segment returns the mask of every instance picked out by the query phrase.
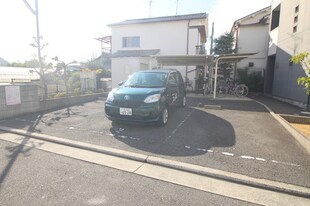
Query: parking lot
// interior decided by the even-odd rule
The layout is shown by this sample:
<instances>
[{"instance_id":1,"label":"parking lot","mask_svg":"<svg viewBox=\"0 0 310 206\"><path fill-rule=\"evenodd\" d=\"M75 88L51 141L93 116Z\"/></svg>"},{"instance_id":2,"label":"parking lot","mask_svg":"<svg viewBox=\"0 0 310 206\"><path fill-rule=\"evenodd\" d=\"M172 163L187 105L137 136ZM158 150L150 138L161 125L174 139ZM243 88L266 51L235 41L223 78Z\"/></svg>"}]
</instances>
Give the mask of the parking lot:
<instances>
[{"instance_id":1,"label":"parking lot","mask_svg":"<svg viewBox=\"0 0 310 206\"><path fill-rule=\"evenodd\" d=\"M263 106L250 99L230 98L213 100L205 97L189 97L187 107L179 109L172 108L168 124L164 127L159 127L155 125L140 125L113 123L106 118L104 112L104 100L100 100L57 110L27 115L1 121L0 125L15 128L41 133L63 138L139 153L152 155L213 168L260 178L268 179L310 187L310 157L305 151L295 140L267 111ZM216 105L221 106L222 110L206 109L202 105Z\"/></svg>"}]
</instances>

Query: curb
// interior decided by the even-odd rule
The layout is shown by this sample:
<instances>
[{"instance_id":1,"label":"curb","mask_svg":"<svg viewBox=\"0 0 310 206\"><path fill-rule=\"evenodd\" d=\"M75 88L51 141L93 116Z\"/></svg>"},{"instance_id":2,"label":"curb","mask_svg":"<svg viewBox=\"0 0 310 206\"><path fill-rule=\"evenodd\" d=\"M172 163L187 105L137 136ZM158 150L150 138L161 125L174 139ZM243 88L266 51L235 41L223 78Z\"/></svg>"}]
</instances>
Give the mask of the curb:
<instances>
[{"instance_id":1,"label":"curb","mask_svg":"<svg viewBox=\"0 0 310 206\"><path fill-rule=\"evenodd\" d=\"M253 99L256 102L261 105L265 107L272 116L288 131L298 142L310 155L310 141L302 134L289 124L284 118L279 115L274 113L269 107L262 103L258 101Z\"/></svg>"},{"instance_id":2,"label":"curb","mask_svg":"<svg viewBox=\"0 0 310 206\"><path fill-rule=\"evenodd\" d=\"M77 148L96 152L119 157L155 165L165 167L182 171L187 172L219 179L249 186L273 191L284 193L301 197L310 198L310 188L295 185L273 181L271 180L261 179L224 171L201 166L188 163L179 162L174 160L170 160L158 157L150 156L137 153L131 152L90 144L61 138L27 131L0 126L0 130L21 135L29 136L29 137L42 140Z\"/></svg>"}]
</instances>

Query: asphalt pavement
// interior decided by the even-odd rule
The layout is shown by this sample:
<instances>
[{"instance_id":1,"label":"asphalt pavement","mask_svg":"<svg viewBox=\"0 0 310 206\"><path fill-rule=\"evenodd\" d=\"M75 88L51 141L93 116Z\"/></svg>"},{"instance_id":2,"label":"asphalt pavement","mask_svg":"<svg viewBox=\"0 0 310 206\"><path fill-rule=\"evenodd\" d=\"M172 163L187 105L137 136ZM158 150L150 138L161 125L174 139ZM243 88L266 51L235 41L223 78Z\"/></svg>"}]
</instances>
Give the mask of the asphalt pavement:
<instances>
[{"instance_id":1,"label":"asphalt pavement","mask_svg":"<svg viewBox=\"0 0 310 206\"><path fill-rule=\"evenodd\" d=\"M0 125L63 138L76 141L143 154L220 170L245 175L250 177L259 178L310 187L310 159L308 154L282 125L277 122L262 105L248 98L228 98L214 99L198 96L188 97L188 107L181 109L172 109L168 125L162 128L152 125L137 125L113 123L104 116L104 105L102 100L87 103L57 110L27 115L1 121ZM220 105L222 110L212 109L205 109L204 105Z\"/></svg>"},{"instance_id":2,"label":"asphalt pavement","mask_svg":"<svg viewBox=\"0 0 310 206\"><path fill-rule=\"evenodd\" d=\"M39 206L44 205L48 206L53 205L113 205L117 206L128 205L168 205L204 205L208 204L213 205L257 205L248 202L222 196L187 187L134 174L71 158L39 150L33 147L30 147L19 144L15 144L0 140L0 201L2 206L22 206L26 205Z\"/></svg>"},{"instance_id":3,"label":"asphalt pavement","mask_svg":"<svg viewBox=\"0 0 310 206\"><path fill-rule=\"evenodd\" d=\"M279 114L293 115L302 116L310 116L310 111L308 111L305 109L288 103L277 99L270 96L268 96L260 94L250 94L250 98L251 98L260 102L269 107L274 113Z\"/></svg>"}]
</instances>

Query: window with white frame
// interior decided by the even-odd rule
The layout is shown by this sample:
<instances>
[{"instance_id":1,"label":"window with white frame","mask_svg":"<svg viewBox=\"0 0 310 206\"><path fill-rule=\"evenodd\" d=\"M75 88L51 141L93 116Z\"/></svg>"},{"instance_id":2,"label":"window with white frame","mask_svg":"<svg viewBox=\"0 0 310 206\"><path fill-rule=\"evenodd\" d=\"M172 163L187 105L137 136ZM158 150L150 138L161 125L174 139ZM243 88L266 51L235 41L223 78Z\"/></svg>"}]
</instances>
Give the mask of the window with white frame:
<instances>
[{"instance_id":1,"label":"window with white frame","mask_svg":"<svg viewBox=\"0 0 310 206\"><path fill-rule=\"evenodd\" d=\"M138 36L133 36L131 37L123 37L123 48L132 47L140 47L140 37Z\"/></svg>"}]
</instances>

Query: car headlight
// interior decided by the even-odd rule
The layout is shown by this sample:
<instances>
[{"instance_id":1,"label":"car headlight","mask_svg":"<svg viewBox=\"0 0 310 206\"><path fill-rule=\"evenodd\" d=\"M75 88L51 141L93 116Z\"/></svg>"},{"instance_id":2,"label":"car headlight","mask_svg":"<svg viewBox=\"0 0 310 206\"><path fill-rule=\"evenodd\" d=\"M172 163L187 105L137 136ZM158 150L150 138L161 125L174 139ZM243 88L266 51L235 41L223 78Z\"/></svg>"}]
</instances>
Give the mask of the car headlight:
<instances>
[{"instance_id":1,"label":"car headlight","mask_svg":"<svg viewBox=\"0 0 310 206\"><path fill-rule=\"evenodd\" d=\"M155 95L151 95L145 98L144 102L147 103L151 103L158 102L160 99L161 95L159 94L153 94Z\"/></svg>"},{"instance_id":2,"label":"car headlight","mask_svg":"<svg viewBox=\"0 0 310 206\"><path fill-rule=\"evenodd\" d=\"M112 91L110 92L109 92L108 96L106 100L106 101L111 102L113 102L114 98L114 95Z\"/></svg>"}]
</instances>

